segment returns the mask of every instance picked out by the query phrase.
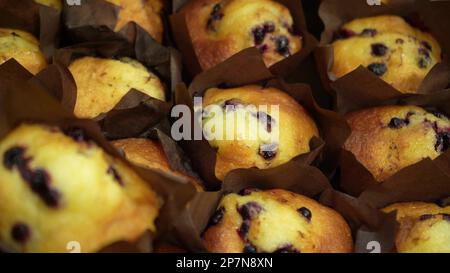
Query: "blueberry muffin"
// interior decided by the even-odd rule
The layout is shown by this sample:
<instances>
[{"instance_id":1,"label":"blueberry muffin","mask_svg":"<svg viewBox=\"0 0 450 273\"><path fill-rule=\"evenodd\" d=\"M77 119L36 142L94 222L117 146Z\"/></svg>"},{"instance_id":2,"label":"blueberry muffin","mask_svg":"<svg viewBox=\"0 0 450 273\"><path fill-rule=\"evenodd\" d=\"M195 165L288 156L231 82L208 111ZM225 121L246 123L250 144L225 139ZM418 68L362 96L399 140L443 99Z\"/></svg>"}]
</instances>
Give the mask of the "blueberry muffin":
<instances>
[{"instance_id":1,"label":"blueberry muffin","mask_svg":"<svg viewBox=\"0 0 450 273\"><path fill-rule=\"evenodd\" d=\"M246 189L238 194L233 193L225 195L220 202L216 211L211 218L208 226L203 235L203 240L206 247L209 252L232 253L347 253L352 251L352 240L350 228L341 216L333 210L320 204L314 200L288 191L278 189L263 191L251 189Z\"/></svg>"},{"instance_id":2,"label":"blueberry muffin","mask_svg":"<svg viewBox=\"0 0 450 273\"><path fill-rule=\"evenodd\" d=\"M46 67L47 63L45 57L41 51L39 47L39 43L37 39L31 34L23 31L14 29L0 28L0 64L1 64L13 58L33 74L36 74Z\"/></svg>"},{"instance_id":3,"label":"blueberry muffin","mask_svg":"<svg viewBox=\"0 0 450 273\"><path fill-rule=\"evenodd\" d=\"M397 203L384 208L383 211L388 212L397 211L397 220L400 226L396 236L396 248L398 252L403 253L450 253L450 206L442 207L432 203L413 202L407 203Z\"/></svg>"},{"instance_id":4,"label":"blueberry muffin","mask_svg":"<svg viewBox=\"0 0 450 273\"><path fill-rule=\"evenodd\" d=\"M79 128L71 128L63 130L49 126L24 124L9 133L0 143L1 162L0 167L0 237L0 243L8 249L21 252L67 252L66 245L73 241L80 243L82 252L94 252L112 243L119 241L133 241L147 231L156 231L154 222L161 204L160 200L147 183L138 176L129 166L107 154L92 141L87 138Z\"/></svg>"},{"instance_id":5,"label":"blueberry muffin","mask_svg":"<svg viewBox=\"0 0 450 273\"><path fill-rule=\"evenodd\" d=\"M302 46L302 38L293 29L293 20L289 11L286 7L273 0L195 0L189 2L180 12L185 12L187 24L195 51L202 69L207 69L214 66L242 50L251 47L257 47L263 56L266 65L270 66L301 50Z\"/></svg>"},{"instance_id":6,"label":"blueberry muffin","mask_svg":"<svg viewBox=\"0 0 450 273\"><path fill-rule=\"evenodd\" d=\"M194 185L197 190L201 191L202 189L201 183L195 178L182 173L181 172L172 170L165 154L160 143L154 140L144 139L133 138L129 139L125 139L113 141L112 144L118 149L123 152L126 159L133 163L142 167L161 171L172 175L181 177L186 178Z\"/></svg>"},{"instance_id":7,"label":"blueberry muffin","mask_svg":"<svg viewBox=\"0 0 450 273\"><path fill-rule=\"evenodd\" d=\"M402 93L415 93L423 80L428 73L435 64L441 61L441 49L437 41L428 33L423 32L410 26L405 20L400 17L394 16L378 16L366 18L357 19L346 24L337 32L336 36L337 40L332 45L334 53L334 58L331 72L338 78L343 76L354 70L361 65L368 69L383 80L391 85Z\"/></svg>"},{"instance_id":8,"label":"blueberry muffin","mask_svg":"<svg viewBox=\"0 0 450 273\"><path fill-rule=\"evenodd\" d=\"M163 25L161 17L163 6L163 0L142 0L138 1L134 0L105 0L115 5L120 7L120 11L118 16L118 20L115 27L115 31L119 31L128 23L132 21L140 26L153 37L156 41L161 42L163 35Z\"/></svg>"},{"instance_id":9,"label":"blueberry muffin","mask_svg":"<svg viewBox=\"0 0 450 273\"><path fill-rule=\"evenodd\" d=\"M416 163L426 158L434 159L448 149L450 144L450 120L442 114L434 111L428 112L422 108L414 106L384 106L357 111L347 115L346 118L352 130L351 134L344 144L344 148L354 154L358 161L368 169L377 181L383 181L403 168Z\"/></svg>"},{"instance_id":10,"label":"blueberry muffin","mask_svg":"<svg viewBox=\"0 0 450 273\"><path fill-rule=\"evenodd\" d=\"M92 57L84 57L75 60L68 67L76 83L77 89L77 97L74 112L77 117L84 118L94 118L113 109L118 102L133 88L138 90L154 98L165 101L165 93L163 85L156 75L150 72L147 68L137 61L129 58L113 59L107 59Z\"/></svg>"},{"instance_id":11,"label":"blueberry muffin","mask_svg":"<svg viewBox=\"0 0 450 273\"><path fill-rule=\"evenodd\" d=\"M154 249L154 253L187 253L187 251L177 246L167 243L159 243L161 244L157 244Z\"/></svg>"},{"instance_id":12,"label":"blueberry muffin","mask_svg":"<svg viewBox=\"0 0 450 273\"><path fill-rule=\"evenodd\" d=\"M217 149L217 157L215 169L215 176L222 181L228 172L235 169L256 167L260 169L273 168L289 161L296 156L310 151L310 140L314 137L318 137L319 133L315 123L304 108L286 93L274 88L264 88L256 85L227 89L212 88L207 90L203 98L203 105L202 124L205 138L209 141L210 145Z\"/></svg>"},{"instance_id":13,"label":"blueberry muffin","mask_svg":"<svg viewBox=\"0 0 450 273\"><path fill-rule=\"evenodd\" d=\"M62 4L61 0L34 0L35 2L40 4L43 5L51 7L59 11L62 10Z\"/></svg>"}]
</instances>

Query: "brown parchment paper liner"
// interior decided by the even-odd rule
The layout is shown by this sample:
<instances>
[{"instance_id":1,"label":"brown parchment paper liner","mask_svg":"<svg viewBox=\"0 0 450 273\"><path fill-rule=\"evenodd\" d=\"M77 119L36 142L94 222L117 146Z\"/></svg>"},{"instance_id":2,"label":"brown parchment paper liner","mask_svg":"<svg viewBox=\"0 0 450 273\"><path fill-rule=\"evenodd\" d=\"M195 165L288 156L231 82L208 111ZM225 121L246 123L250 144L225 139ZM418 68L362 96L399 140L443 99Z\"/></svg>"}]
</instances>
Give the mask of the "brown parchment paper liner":
<instances>
[{"instance_id":1,"label":"brown parchment paper liner","mask_svg":"<svg viewBox=\"0 0 450 273\"><path fill-rule=\"evenodd\" d=\"M153 43L154 46L146 48L143 44L132 48L126 41L102 41L79 44L57 50L53 59L55 63L41 72L37 77L47 88L62 104L67 109L73 113L77 95L76 84L70 72L67 68L74 59L86 56L94 56L106 58L122 57L126 56L136 59L145 65L161 79L165 84L168 102L164 102L153 98L135 89L131 89L112 110L95 118L101 125L103 131L109 139L114 139L138 136L155 125L164 120L170 110L172 97L170 87L179 80L180 68L178 58L174 50ZM155 62L151 57L157 55L167 55L164 63Z\"/></svg>"},{"instance_id":2,"label":"brown parchment paper liner","mask_svg":"<svg viewBox=\"0 0 450 273\"><path fill-rule=\"evenodd\" d=\"M120 7L104 0L81 0L80 5L70 5L64 1L63 16L63 22L68 34L67 42L72 43L95 41L125 40L133 44L139 43L141 32L146 33L152 40L156 42L145 30L133 22L124 26L122 29L116 32L115 28L120 10ZM164 29L163 42L170 45L171 42L168 36L168 31L166 15L169 10L169 0L163 0L163 9L161 15L160 13Z\"/></svg>"},{"instance_id":3,"label":"brown parchment paper liner","mask_svg":"<svg viewBox=\"0 0 450 273\"><path fill-rule=\"evenodd\" d=\"M175 232L171 233L165 238L166 242L179 246L189 251L196 252L206 252L202 241L201 236L210 218L216 209L221 198L225 193L238 192L245 188L272 189L283 189L287 190L314 198L327 189L332 188L327 179L320 170L312 166L309 166L294 160L275 169L258 170L254 168L234 170L227 175L219 191L203 192L197 193L194 198L190 201L182 212L178 215L178 219L173 223ZM290 176L285 176L287 172Z\"/></svg>"},{"instance_id":4,"label":"brown parchment paper liner","mask_svg":"<svg viewBox=\"0 0 450 273\"><path fill-rule=\"evenodd\" d=\"M448 35L448 27L450 24L450 19L448 15L450 12L450 2L446 1L410 0L392 0L389 5L369 6L366 1L354 0L339 1L337 0L323 0L319 9L319 15L323 22L325 28L321 36L320 45L315 51L315 56L320 77L325 88L334 97L334 92L330 87L330 82L338 82L342 79L338 79L331 73L331 69L333 62L333 50L331 46L333 39L333 34L344 24L354 19L365 17L388 14L402 16L410 19L420 27L425 26L439 42L443 53L443 62L435 66L426 77L419 88L418 93L428 93L446 88L450 82L450 75L448 61L448 57L450 53L450 39ZM354 76L358 80L353 84L358 85L360 81L367 82L365 81L385 82L377 77L369 77L368 74L359 74L359 78L352 72L346 75ZM392 87L390 91L400 96L402 93ZM381 85L381 83L374 83L374 85Z\"/></svg>"},{"instance_id":5,"label":"brown parchment paper liner","mask_svg":"<svg viewBox=\"0 0 450 273\"><path fill-rule=\"evenodd\" d=\"M136 167L127 162L116 149L109 144L103 136L97 124L92 121L75 119L72 114L61 106L58 101L48 95L49 91L44 90L43 85L14 60L11 60L0 66L0 138L4 137L9 131L22 122L33 122L59 126L63 128L74 126L82 128L88 136L108 153L122 160L136 171L158 194L164 200L164 204L157 219L157 236L169 229L177 214L194 195L195 189L186 179L175 177L165 173ZM113 251L119 252L138 251L151 251L150 238L156 234L145 234L136 243L119 242L104 250L108 252Z\"/></svg>"},{"instance_id":6,"label":"brown parchment paper liner","mask_svg":"<svg viewBox=\"0 0 450 273\"><path fill-rule=\"evenodd\" d=\"M369 253L373 252L386 253L392 252L395 246L395 237L398 226L396 219L396 213L394 212L387 214L368 204L364 201L333 189L326 189L320 197L320 202L334 209L342 215L350 226L354 240L354 252L359 253Z\"/></svg>"},{"instance_id":7,"label":"brown parchment paper liner","mask_svg":"<svg viewBox=\"0 0 450 273\"><path fill-rule=\"evenodd\" d=\"M140 136L141 138L145 138L157 141L159 143L172 171L177 171L189 176L193 178L203 186L203 183L197 173L193 169L191 165L190 159L184 152L180 146L171 138L170 133L170 126L167 121L159 124L155 127L151 128Z\"/></svg>"},{"instance_id":8,"label":"brown parchment paper liner","mask_svg":"<svg viewBox=\"0 0 450 273\"><path fill-rule=\"evenodd\" d=\"M376 77L365 69L359 68L351 75L347 75L330 85L337 94L337 106L339 112L344 115L350 112L366 108L385 105L415 105L429 109L437 110L450 117L450 90L435 91L429 94L405 94L398 96L389 85L381 81L359 81L355 84L356 78L360 79L366 77ZM382 184L378 184L368 170L360 163L359 163L351 152L342 149L339 163L341 171L341 176L340 187L347 193L354 196L359 196L364 190L374 187L378 189L393 187L414 181L429 181L445 183L445 181L450 180L450 149L434 160L425 159L415 164L401 170L386 180ZM426 187L429 183L423 182L422 191L425 195L428 190ZM392 190L391 194L395 195L396 190Z\"/></svg>"},{"instance_id":9,"label":"brown parchment paper liner","mask_svg":"<svg viewBox=\"0 0 450 273\"><path fill-rule=\"evenodd\" d=\"M103 0L81 0L81 5L69 5L64 2L63 21L65 28L65 41L66 45L70 45L88 42L111 41L122 41L130 51L134 51L137 59L141 61L146 65L153 68L160 76L167 77L170 73L171 66L166 65L170 62L172 49L168 47L171 43L170 39L166 38L166 47L154 40L144 29L134 22L128 22L119 32L114 32L120 8L110 3ZM162 19L165 24L165 15L163 10ZM165 25L165 35L169 31Z\"/></svg>"},{"instance_id":10,"label":"brown parchment paper liner","mask_svg":"<svg viewBox=\"0 0 450 273\"><path fill-rule=\"evenodd\" d=\"M294 29L303 36L303 45L301 51L277 63L270 67L271 72L276 75L281 76L295 68L314 50L318 43L315 37L308 32L302 7L301 1L293 0L275 0L288 8L290 11L294 21ZM183 53L183 61L188 72L191 77L193 77L203 71L198 61L189 33L185 18L184 12L180 12L181 7L190 0L177 0L173 2L173 10L174 14L169 18L173 37L178 49Z\"/></svg>"},{"instance_id":11,"label":"brown parchment paper liner","mask_svg":"<svg viewBox=\"0 0 450 273\"><path fill-rule=\"evenodd\" d=\"M316 122L323 140L313 139L310 144L311 152L296 157L292 160L307 165L320 162L322 170L329 175L333 172L340 148L349 134L349 129L342 117L334 112L320 108L314 101L309 86L302 84L288 84L281 80L274 77L266 67L259 54L258 50L254 48L249 48L237 54L226 61L196 77L188 89L183 85L179 85L176 91L176 103L190 106L192 113L192 106L193 97L203 96L204 92L209 88L218 86L228 88L254 84L277 88L287 93L306 109ZM205 139L198 141L182 141L181 144L192 160L193 167L204 180L207 189L216 189L221 185L215 176L216 152ZM197 118L191 121L195 128L201 128ZM285 173L280 173L279 181L284 179Z\"/></svg>"},{"instance_id":12,"label":"brown parchment paper liner","mask_svg":"<svg viewBox=\"0 0 450 273\"><path fill-rule=\"evenodd\" d=\"M59 44L60 21L61 13L55 9L42 5L38 4L32 0L16 0L12 1L8 0L0 0L0 27L9 28L13 28L26 31L32 34L39 40L40 48L49 62L53 53Z\"/></svg>"}]
</instances>

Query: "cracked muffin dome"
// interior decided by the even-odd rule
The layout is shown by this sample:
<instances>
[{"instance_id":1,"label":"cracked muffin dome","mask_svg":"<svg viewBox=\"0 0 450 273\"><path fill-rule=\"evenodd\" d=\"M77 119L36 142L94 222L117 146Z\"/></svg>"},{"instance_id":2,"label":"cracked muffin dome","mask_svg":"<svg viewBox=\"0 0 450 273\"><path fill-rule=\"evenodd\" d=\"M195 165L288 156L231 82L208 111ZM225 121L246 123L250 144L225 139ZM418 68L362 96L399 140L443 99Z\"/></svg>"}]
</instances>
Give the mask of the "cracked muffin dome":
<instances>
[{"instance_id":1,"label":"cracked muffin dome","mask_svg":"<svg viewBox=\"0 0 450 273\"><path fill-rule=\"evenodd\" d=\"M288 162L293 158L299 155L310 151L310 140L314 137L319 137L319 133L315 123L304 108L286 93L274 88L266 88L255 85L251 85L242 87L227 89L212 88L207 90L203 98L203 106L202 123L204 134L212 147L217 149L215 172L216 177L222 181L227 173L235 169L256 167L260 169L272 168Z\"/></svg>"},{"instance_id":2,"label":"cracked muffin dome","mask_svg":"<svg viewBox=\"0 0 450 273\"><path fill-rule=\"evenodd\" d=\"M93 57L84 57L75 60L68 67L75 81L77 88L77 97L74 112L77 117L82 118L94 118L113 109L128 92L133 88L154 98L165 101L165 93L163 85L157 76L152 73L143 65L137 61L129 58L113 59L108 59Z\"/></svg>"},{"instance_id":3,"label":"cracked muffin dome","mask_svg":"<svg viewBox=\"0 0 450 273\"><path fill-rule=\"evenodd\" d=\"M294 30L292 17L288 8L277 2L272 0L195 0L190 2L180 11L186 13L186 20L194 49L201 67L205 70L214 66L242 50L254 46L260 51L267 66L270 66L301 50L302 46L302 38Z\"/></svg>"},{"instance_id":4,"label":"cracked muffin dome","mask_svg":"<svg viewBox=\"0 0 450 273\"><path fill-rule=\"evenodd\" d=\"M22 252L69 252L66 248L69 242L79 242L82 252L94 252L112 243L119 241L134 241L147 231L155 231L154 222L161 204L160 200L147 183L138 176L128 165L109 155L87 138L79 128L66 129L62 131L55 127L40 125L24 124L11 131L0 143L1 164L0 169L0 241L7 249Z\"/></svg>"},{"instance_id":5,"label":"cracked muffin dome","mask_svg":"<svg viewBox=\"0 0 450 273\"><path fill-rule=\"evenodd\" d=\"M124 139L114 141L111 143L125 155L126 159L133 163L142 167L161 171L172 175L181 177L186 178L191 182L198 191L202 191L202 187L200 182L195 178L175 170L172 170L170 166L165 153L160 143L154 140L140 138L132 138L128 139Z\"/></svg>"},{"instance_id":6,"label":"cracked muffin dome","mask_svg":"<svg viewBox=\"0 0 450 273\"><path fill-rule=\"evenodd\" d=\"M43 5L51 7L59 11L62 10L62 4L61 0L34 0L35 2L40 4Z\"/></svg>"},{"instance_id":7,"label":"cracked muffin dome","mask_svg":"<svg viewBox=\"0 0 450 273\"><path fill-rule=\"evenodd\" d=\"M220 202L216 211L211 218L207 228L202 236L206 249L211 252L231 253L347 253L352 251L353 246L350 228L342 217L335 211L318 203L310 198L287 191L278 189L263 191L252 189L246 189L237 194L233 193L225 195Z\"/></svg>"},{"instance_id":8,"label":"cracked muffin dome","mask_svg":"<svg viewBox=\"0 0 450 273\"><path fill-rule=\"evenodd\" d=\"M433 159L437 157L449 148L450 140L450 120L441 113L434 111L428 112L424 109L416 106L382 106L358 111L348 114L346 118L352 130L351 134L344 144L344 148L354 154L357 160L369 170L377 181L382 182L403 168L414 164L426 158Z\"/></svg>"},{"instance_id":9,"label":"cracked muffin dome","mask_svg":"<svg viewBox=\"0 0 450 273\"><path fill-rule=\"evenodd\" d=\"M0 28L0 64L1 64L13 58L28 70L31 74L36 74L46 67L47 63L45 57L40 49L38 40L31 34L27 32L15 29Z\"/></svg>"},{"instance_id":10,"label":"cracked muffin dome","mask_svg":"<svg viewBox=\"0 0 450 273\"><path fill-rule=\"evenodd\" d=\"M404 253L450 253L450 206L442 207L432 203L416 202L411 202L407 203L397 203L384 208L383 211L388 213L393 211L397 211L397 220L400 226L396 236L396 246L397 252Z\"/></svg>"},{"instance_id":11,"label":"cracked muffin dome","mask_svg":"<svg viewBox=\"0 0 450 273\"><path fill-rule=\"evenodd\" d=\"M127 24L132 21L136 23L152 36L152 38L161 43L163 36L163 25L161 17L163 6L162 0L142 0L138 1L134 0L105 0L108 2L120 7L120 11L118 15L118 19L115 27L115 31L119 31Z\"/></svg>"},{"instance_id":12,"label":"cracked muffin dome","mask_svg":"<svg viewBox=\"0 0 450 273\"><path fill-rule=\"evenodd\" d=\"M361 65L365 67L383 80L391 85L402 93L416 93L423 80L434 65L441 61L441 49L438 43L431 34L422 31L411 26L401 17L385 15L354 20L344 25L336 34L336 40L332 44L334 58L331 71L337 79L351 72Z\"/></svg>"}]
</instances>

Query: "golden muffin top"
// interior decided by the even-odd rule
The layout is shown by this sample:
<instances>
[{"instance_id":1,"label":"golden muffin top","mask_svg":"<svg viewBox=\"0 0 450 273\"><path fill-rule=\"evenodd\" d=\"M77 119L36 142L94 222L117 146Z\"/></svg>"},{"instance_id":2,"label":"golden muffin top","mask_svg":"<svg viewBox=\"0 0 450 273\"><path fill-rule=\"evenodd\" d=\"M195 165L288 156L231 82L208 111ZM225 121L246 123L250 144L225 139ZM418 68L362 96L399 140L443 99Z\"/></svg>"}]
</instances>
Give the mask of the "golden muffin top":
<instances>
[{"instance_id":1,"label":"golden muffin top","mask_svg":"<svg viewBox=\"0 0 450 273\"><path fill-rule=\"evenodd\" d=\"M62 131L54 126L23 124L12 131L0 142L0 155L2 159L0 168L0 242L9 249L21 252L68 252L66 248L70 242L76 242L80 244L82 252L94 252L112 243L119 241L133 241L147 231L156 231L154 222L161 204L159 199L148 183L138 176L128 165L106 153L85 135L80 128L69 128Z\"/></svg>"},{"instance_id":2,"label":"golden muffin top","mask_svg":"<svg viewBox=\"0 0 450 273\"><path fill-rule=\"evenodd\" d=\"M108 59L93 57L84 57L75 60L68 67L75 80L77 88L77 98L74 112L77 117L84 118L94 118L113 109L128 92L133 88L138 90L156 99L165 101L165 93L163 85L156 75L150 72L147 68L137 61L129 58L113 59Z\"/></svg>"},{"instance_id":3,"label":"golden muffin top","mask_svg":"<svg viewBox=\"0 0 450 273\"><path fill-rule=\"evenodd\" d=\"M115 27L115 31L119 31L128 23L132 21L139 25L153 37L156 41L161 42L163 37L163 24L161 19L161 15L163 7L163 0L142 0L138 1L134 0L105 0L115 5L120 7L119 17Z\"/></svg>"},{"instance_id":4,"label":"golden muffin top","mask_svg":"<svg viewBox=\"0 0 450 273\"><path fill-rule=\"evenodd\" d=\"M254 85L226 89L212 88L207 90L203 98L203 114L202 121L204 134L212 147L217 148L216 175L219 180L223 180L226 174L233 169L257 167L261 169L272 168L287 162L296 156L310 151L309 141L315 136L319 136L318 128L305 109L286 93L275 88L266 88Z\"/></svg>"},{"instance_id":5,"label":"golden muffin top","mask_svg":"<svg viewBox=\"0 0 450 273\"><path fill-rule=\"evenodd\" d=\"M351 134L344 144L344 148L352 152L356 157L374 176L377 181L383 181L403 168L416 163L425 158L429 158L434 159L448 149L450 137L450 120L442 114L438 112L429 112L420 107L414 106L383 106L381 107L371 108L358 111L348 114L346 118L352 130Z\"/></svg>"},{"instance_id":6,"label":"golden muffin top","mask_svg":"<svg viewBox=\"0 0 450 273\"><path fill-rule=\"evenodd\" d=\"M45 57L40 49L38 40L31 34L27 32L15 29L0 28L0 64L5 62L13 58L33 74L36 74L46 67L47 63Z\"/></svg>"},{"instance_id":7,"label":"golden muffin top","mask_svg":"<svg viewBox=\"0 0 450 273\"><path fill-rule=\"evenodd\" d=\"M397 203L384 208L383 211L388 212L397 211L397 219L400 224L400 228L396 237L396 247L398 252L403 253L450 253L450 206L442 207L432 203L416 202L410 202L406 203Z\"/></svg>"},{"instance_id":8,"label":"golden muffin top","mask_svg":"<svg viewBox=\"0 0 450 273\"><path fill-rule=\"evenodd\" d=\"M438 43L431 34L422 31L411 26L401 17L388 15L356 19L344 25L336 34L337 40L333 42L334 58L331 72L338 78L343 76L354 70L361 65L365 67L398 90L404 93L415 93L426 76L436 63L441 62L441 49Z\"/></svg>"}]
</instances>

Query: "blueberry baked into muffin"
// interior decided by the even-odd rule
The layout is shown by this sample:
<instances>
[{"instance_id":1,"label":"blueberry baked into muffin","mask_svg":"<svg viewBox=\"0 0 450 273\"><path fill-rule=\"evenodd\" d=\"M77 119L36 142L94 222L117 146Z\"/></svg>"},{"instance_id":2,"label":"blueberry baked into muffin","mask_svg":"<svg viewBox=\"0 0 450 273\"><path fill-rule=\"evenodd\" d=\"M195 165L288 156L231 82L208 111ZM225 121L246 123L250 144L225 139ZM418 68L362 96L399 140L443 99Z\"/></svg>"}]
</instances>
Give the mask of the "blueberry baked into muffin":
<instances>
[{"instance_id":1,"label":"blueberry baked into muffin","mask_svg":"<svg viewBox=\"0 0 450 273\"><path fill-rule=\"evenodd\" d=\"M168 173L175 176L186 178L192 183L197 190L201 191L202 189L201 183L195 178L187 175L178 171L173 170L170 166L167 158L160 143L154 140L147 139L141 138L132 138L128 139L125 139L113 141L112 144L123 153L127 160L139 166L155 170L159 170L163 172Z\"/></svg>"},{"instance_id":2,"label":"blueberry baked into muffin","mask_svg":"<svg viewBox=\"0 0 450 273\"><path fill-rule=\"evenodd\" d=\"M391 85L402 93L415 93L425 77L434 65L441 61L441 49L438 43L431 34L422 31L411 26L401 17L385 15L381 16L357 19L345 24L336 34L336 39L332 44L334 58L331 71L338 79L354 70L361 65L365 67L383 80Z\"/></svg>"},{"instance_id":3,"label":"blueberry baked into muffin","mask_svg":"<svg viewBox=\"0 0 450 273\"><path fill-rule=\"evenodd\" d=\"M350 228L341 216L333 210L320 204L314 200L288 191L278 189L263 191L252 189L245 189L238 194L233 193L225 195L220 202L216 211L211 218L208 226L203 235L203 239L206 249L211 252L233 253L347 253L352 251L352 240Z\"/></svg>"},{"instance_id":4,"label":"blueberry baked into muffin","mask_svg":"<svg viewBox=\"0 0 450 273\"><path fill-rule=\"evenodd\" d=\"M411 202L407 203L397 203L384 208L383 211L388 212L397 211L397 220L400 226L396 236L396 248L398 253L450 253L450 206L442 207L432 203L416 202Z\"/></svg>"},{"instance_id":5,"label":"blueberry baked into muffin","mask_svg":"<svg viewBox=\"0 0 450 273\"><path fill-rule=\"evenodd\" d=\"M62 0L34 0L36 3L47 6L51 7L59 11L63 10L62 9Z\"/></svg>"},{"instance_id":6,"label":"blueberry baked into muffin","mask_svg":"<svg viewBox=\"0 0 450 273\"><path fill-rule=\"evenodd\" d=\"M301 50L302 46L302 37L295 32L293 26L293 20L287 7L273 0L192 0L180 12L185 12L187 25L194 49L201 67L205 70L216 65L242 50L251 47L255 47L259 49L267 66L270 66Z\"/></svg>"},{"instance_id":7,"label":"blueberry baked into muffin","mask_svg":"<svg viewBox=\"0 0 450 273\"><path fill-rule=\"evenodd\" d=\"M128 165L106 153L85 135L80 128L72 128L61 130L57 127L39 125L23 124L8 134L0 143L1 162L0 167L0 243L10 250L21 252L67 252L66 245L72 241L80 242L82 252L94 252L112 243L119 241L133 241L147 231L155 231L155 219L161 206L159 198L146 182L139 177Z\"/></svg>"},{"instance_id":8,"label":"blueberry baked into muffin","mask_svg":"<svg viewBox=\"0 0 450 273\"><path fill-rule=\"evenodd\" d=\"M119 31L128 23L132 21L136 23L152 36L153 39L161 43L163 36L163 25L161 17L163 6L163 0L138 0L140 1L132 0L105 0L121 8L118 16L118 20L115 27L115 31Z\"/></svg>"},{"instance_id":9,"label":"blueberry baked into muffin","mask_svg":"<svg viewBox=\"0 0 450 273\"><path fill-rule=\"evenodd\" d=\"M369 170L377 181L383 181L403 168L416 163L426 158L434 159L447 150L450 145L450 120L441 113L434 111L427 112L425 109L415 106L382 106L358 111L348 114L346 118L352 130L351 134L344 144L344 148L354 154L357 160Z\"/></svg>"},{"instance_id":10,"label":"blueberry baked into muffin","mask_svg":"<svg viewBox=\"0 0 450 273\"><path fill-rule=\"evenodd\" d=\"M203 106L202 123L204 135L212 147L217 149L215 172L216 177L222 181L227 173L235 169L256 167L260 169L273 168L289 161L296 156L310 152L310 139L319 136L318 128L305 109L286 93L274 88L266 88L255 85L250 85L242 87L228 89L212 88L207 90L203 98Z\"/></svg>"},{"instance_id":11,"label":"blueberry baked into muffin","mask_svg":"<svg viewBox=\"0 0 450 273\"><path fill-rule=\"evenodd\" d=\"M1 64L13 58L33 74L36 74L46 67L47 63L45 57L40 49L38 40L30 33L23 31L14 29L0 28L0 64Z\"/></svg>"},{"instance_id":12,"label":"blueberry baked into muffin","mask_svg":"<svg viewBox=\"0 0 450 273\"><path fill-rule=\"evenodd\" d=\"M77 117L84 118L94 118L113 109L128 92L133 88L138 90L156 99L165 101L165 93L163 85L157 76L152 73L143 65L137 61L129 58L113 59L108 59L93 57L84 57L75 60L68 67L75 81L77 88L77 97L74 112Z\"/></svg>"}]
</instances>

